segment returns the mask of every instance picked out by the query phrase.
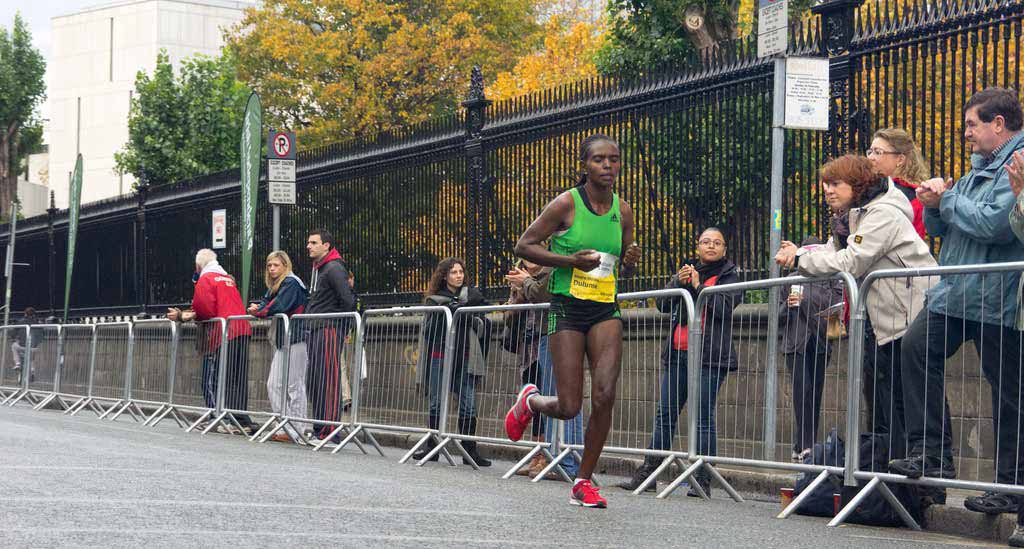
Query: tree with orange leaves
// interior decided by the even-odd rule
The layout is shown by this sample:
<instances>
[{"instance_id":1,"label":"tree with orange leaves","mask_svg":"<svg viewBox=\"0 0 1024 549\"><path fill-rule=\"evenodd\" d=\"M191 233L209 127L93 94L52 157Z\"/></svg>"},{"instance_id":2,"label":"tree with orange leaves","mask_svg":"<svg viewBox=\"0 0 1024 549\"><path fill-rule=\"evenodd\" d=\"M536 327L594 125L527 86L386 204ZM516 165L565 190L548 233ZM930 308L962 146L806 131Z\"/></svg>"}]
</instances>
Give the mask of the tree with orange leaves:
<instances>
[{"instance_id":1,"label":"tree with orange leaves","mask_svg":"<svg viewBox=\"0 0 1024 549\"><path fill-rule=\"evenodd\" d=\"M455 112L467 89L470 71L473 65L486 65L491 75L511 69L522 54L533 50L540 41L539 0L449 0L441 3L406 0L266 0L258 7L248 9L243 20L226 33L227 46L237 55L240 79L260 93L270 125L296 130L303 145L313 146L376 134Z\"/></svg>"}]
</instances>

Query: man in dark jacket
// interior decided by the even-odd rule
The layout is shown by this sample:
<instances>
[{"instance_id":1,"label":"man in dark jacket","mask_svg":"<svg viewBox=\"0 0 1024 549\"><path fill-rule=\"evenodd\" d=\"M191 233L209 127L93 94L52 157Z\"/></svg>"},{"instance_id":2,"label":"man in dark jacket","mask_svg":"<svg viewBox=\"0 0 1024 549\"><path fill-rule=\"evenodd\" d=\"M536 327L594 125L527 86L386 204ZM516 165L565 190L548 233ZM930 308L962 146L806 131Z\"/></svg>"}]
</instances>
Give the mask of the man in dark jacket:
<instances>
[{"instance_id":1,"label":"man in dark jacket","mask_svg":"<svg viewBox=\"0 0 1024 549\"><path fill-rule=\"evenodd\" d=\"M342 378L341 352L349 322L325 321L307 322L309 333L307 340L308 363L307 378L307 391L313 407L313 419L324 421L339 421L344 407L342 387L349 381ZM349 312L355 311L355 297L349 284L348 269L335 247L335 240L329 231L318 229L311 232L307 241L307 249L310 258L314 261L310 287L310 294L306 312L310 314ZM317 436L324 437L334 428L321 428Z\"/></svg>"}]
</instances>

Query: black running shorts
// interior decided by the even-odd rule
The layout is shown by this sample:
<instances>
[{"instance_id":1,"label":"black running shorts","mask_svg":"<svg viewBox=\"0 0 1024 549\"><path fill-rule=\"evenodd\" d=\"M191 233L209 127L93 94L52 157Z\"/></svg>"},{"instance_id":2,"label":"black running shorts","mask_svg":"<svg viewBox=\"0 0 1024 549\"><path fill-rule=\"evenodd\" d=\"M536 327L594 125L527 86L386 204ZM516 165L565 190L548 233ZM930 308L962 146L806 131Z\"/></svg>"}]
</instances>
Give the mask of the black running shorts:
<instances>
[{"instance_id":1,"label":"black running shorts","mask_svg":"<svg viewBox=\"0 0 1024 549\"><path fill-rule=\"evenodd\" d=\"M621 320L619 307L617 302L605 303L578 299L560 294L553 294L551 298L547 331L548 335L561 331L576 331L586 334L594 326L602 322L612 319Z\"/></svg>"}]
</instances>

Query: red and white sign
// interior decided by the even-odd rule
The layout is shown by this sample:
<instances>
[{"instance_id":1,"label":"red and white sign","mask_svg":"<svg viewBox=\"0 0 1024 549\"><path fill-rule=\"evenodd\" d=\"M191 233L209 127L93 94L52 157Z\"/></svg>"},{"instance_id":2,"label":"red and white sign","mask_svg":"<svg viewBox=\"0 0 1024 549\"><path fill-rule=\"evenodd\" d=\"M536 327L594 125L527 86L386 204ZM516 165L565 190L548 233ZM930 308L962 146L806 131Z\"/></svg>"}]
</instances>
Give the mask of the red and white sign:
<instances>
[{"instance_id":1,"label":"red and white sign","mask_svg":"<svg viewBox=\"0 0 1024 549\"><path fill-rule=\"evenodd\" d=\"M277 132L272 136L271 143L271 149L273 154L278 158L294 158L294 155L292 151L293 147L291 134L283 132Z\"/></svg>"}]
</instances>

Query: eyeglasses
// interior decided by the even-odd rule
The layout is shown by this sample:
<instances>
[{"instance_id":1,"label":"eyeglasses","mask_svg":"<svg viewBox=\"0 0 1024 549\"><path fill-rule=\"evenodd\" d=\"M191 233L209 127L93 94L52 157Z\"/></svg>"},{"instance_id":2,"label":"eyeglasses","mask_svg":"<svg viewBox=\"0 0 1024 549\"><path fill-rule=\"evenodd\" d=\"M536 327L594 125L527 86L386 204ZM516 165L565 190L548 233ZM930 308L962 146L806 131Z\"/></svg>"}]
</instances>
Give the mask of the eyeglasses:
<instances>
[{"instance_id":1,"label":"eyeglasses","mask_svg":"<svg viewBox=\"0 0 1024 549\"><path fill-rule=\"evenodd\" d=\"M721 240L703 239L699 241L699 245L704 246L725 247L725 242Z\"/></svg>"},{"instance_id":2,"label":"eyeglasses","mask_svg":"<svg viewBox=\"0 0 1024 549\"><path fill-rule=\"evenodd\" d=\"M870 148L872 149L867 149L865 153L867 157L874 156L892 155L896 155L903 154L896 151L887 151L882 149L876 148Z\"/></svg>"}]
</instances>

